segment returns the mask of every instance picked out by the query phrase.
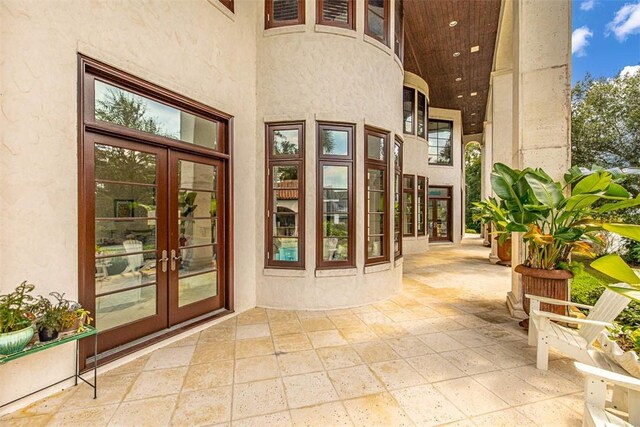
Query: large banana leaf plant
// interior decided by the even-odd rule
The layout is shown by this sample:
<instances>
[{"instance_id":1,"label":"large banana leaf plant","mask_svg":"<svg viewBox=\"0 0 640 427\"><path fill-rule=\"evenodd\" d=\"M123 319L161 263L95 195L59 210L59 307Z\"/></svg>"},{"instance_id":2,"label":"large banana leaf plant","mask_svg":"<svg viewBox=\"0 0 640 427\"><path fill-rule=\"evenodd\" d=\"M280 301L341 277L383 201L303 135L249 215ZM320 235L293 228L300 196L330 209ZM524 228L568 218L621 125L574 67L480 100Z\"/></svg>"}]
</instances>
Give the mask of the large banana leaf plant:
<instances>
[{"instance_id":1,"label":"large banana leaf plant","mask_svg":"<svg viewBox=\"0 0 640 427\"><path fill-rule=\"evenodd\" d=\"M492 229L491 234L497 236L499 244L503 244L512 236L507 230L508 219L504 201L490 197L482 202L473 202L473 213L472 220L481 222L483 224L492 224Z\"/></svg>"},{"instance_id":2,"label":"large banana leaf plant","mask_svg":"<svg viewBox=\"0 0 640 427\"><path fill-rule=\"evenodd\" d=\"M513 169L504 164L496 163L491 174L492 187L506 213L506 231L524 233L523 238L527 245L527 257L525 263L527 267L551 270L570 268L569 259L571 253L579 253L590 257L594 256L593 246L602 242L601 235L603 231L608 231L630 239L640 241L640 225L609 222L603 219L603 215L622 209L640 206L640 196L633 198L622 184L627 176L622 170L594 168L590 170L574 167L565 174L563 182L554 180L544 170L528 168L523 170Z\"/></svg>"}]
</instances>

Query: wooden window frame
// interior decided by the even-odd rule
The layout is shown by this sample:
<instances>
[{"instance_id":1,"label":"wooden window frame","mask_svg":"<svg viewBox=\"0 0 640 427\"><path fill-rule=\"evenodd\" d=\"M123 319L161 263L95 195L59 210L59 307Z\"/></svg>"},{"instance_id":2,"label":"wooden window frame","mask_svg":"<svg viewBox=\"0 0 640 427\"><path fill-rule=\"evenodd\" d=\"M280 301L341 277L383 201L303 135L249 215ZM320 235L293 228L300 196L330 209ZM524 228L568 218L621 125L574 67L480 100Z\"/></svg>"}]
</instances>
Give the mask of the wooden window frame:
<instances>
[{"instance_id":1,"label":"wooden window frame","mask_svg":"<svg viewBox=\"0 0 640 427\"><path fill-rule=\"evenodd\" d=\"M399 152L398 159L396 160L394 148L394 259L398 259L402 257L402 248L403 238L402 234L403 228L403 215L402 192L403 160L403 142L396 134L394 146L399 146ZM395 250L395 245L397 243L399 249ZM397 205L397 213L396 210L396 203ZM396 232L397 234L397 242L396 239Z\"/></svg>"},{"instance_id":2,"label":"wooden window frame","mask_svg":"<svg viewBox=\"0 0 640 427\"><path fill-rule=\"evenodd\" d=\"M265 29L284 27L284 26L299 25L305 24L305 0L297 0L298 6L298 15L297 19L276 22L272 19L273 13L274 0L265 0L265 11L264 15Z\"/></svg>"},{"instance_id":3,"label":"wooden window frame","mask_svg":"<svg viewBox=\"0 0 640 427\"><path fill-rule=\"evenodd\" d=\"M416 135L416 89L412 87L408 86L403 86L403 121L402 125L403 133L405 134ZM409 91L409 89L412 93L411 108L411 131L407 133L405 126L405 116L404 118L405 110L404 105L405 101L404 97L405 91Z\"/></svg>"},{"instance_id":4,"label":"wooden window frame","mask_svg":"<svg viewBox=\"0 0 640 427\"><path fill-rule=\"evenodd\" d=\"M428 187L428 181L425 176L419 176L418 174L416 182L416 189L417 193L416 200L416 213L421 213L423 221L423 232L420 231L419 220L420 216L416 214L416 234L418 237L422 236L426 236L427 232L427 219L426 215L427 213L426 209L427 205ZM422 203L420 203L419 195L422 195ZM422 184L422 191L419 189Z\"/></svg>"},{"instance_id":5,"label":"wooden window frame","mask_svg":"<svg viewBox=\"0 0 640 427\"><path fill-rule=\"evenodd\" d=\"M235 13L234 6L234 0L219 0L221 4L222 4L226 7L233 13Z\"/></svg>"},{"instance_id":6,"label":"wooden window frame","mask_svg":"<svg viewBox=\"0 0 640 427\"><path fill-rule=\"evenodd\" d=\"M389 190L389 144L390 136L389 132L381 129L369 126L365 126L364 137L365 144L364 155L364 199L365 209L364 228L365 246L364 250L365 262L365 266L385 263L390 261L389 251L390 247L389 229L390 227ZM369 235L368 231L369 225L368 183L368 169L383 171L384 175L383 192L383 197L385 202L383 232L383 252L382 256L370 258L368 254ZM368 138L370 135L384 139L384 160L369 159L368 154Z\"/></svg>"},{"instance_id":7,"label":"wooden window frame","mask_svg":"<svg viewBox=\"0 0 640 427\"><path fill-rule=\"evenodd\" d=\"M447 200L447 222L448 226L447 228L448 238L441 238L438 236L434 237L429 233L429 242L453 242L453 234L452 236L453 228L452 220L453 216L453 186L439 185L432 185L427 187L427 194L429 195L429 188L442 188L447 189L448 196L427 196L429 197L429 201L434 200ZM428 209L432 208L428 205ZM427 227L428 225L428 218L427 220Z\"/></svg>"},{"instance_id":8,"label":"wooden window frame","mask_svg":"<svg viewBox=\"0 0 640 427\"><path fill-rule=\"evenodd\" d=\"M400 62L404 64L404 7L403 0L395 0L394 21L394 52L400 61ZM400 32L398 32L398 27L400 27ZM397 17L400 16L400 19Z\"/></svg>"},{"instance_id":9,"label":"wooden window frame","mask_svg":"<svg viewBox=\"0 0 640 427\"><path fill-rule=\"evenodd\" d=\"M305 270L305 264L305 147L305 121L293 121L291 122L284 122L266 123L265 128L265 164L266 168L265 173L265 241L264 262L266 268ZM298 218L298 262L275 260L272 252L273 246L273 217L274 213L273 198L273 179L271 175L272 168L278 166L298 166L298 201L299 205ZM273 155L273 130L286 130L297 129L299 133L299 149L297 155Z\"/></svg>"},{"instance_id":10,"label":"wooden window frame","mask_svg":"<svg viewBox=\"0 0 640 427\"><path fill-rule=\"evenodd\" d=\"M416 98L415 108L416 122L416 131L415 133L418 138L426 139L428 131L427 108L427 99L425 94L421 91L417 91ZM420 102L422 98L424 105L424 109L420 115ZM420 119L422 119L422 135L420 135L420 129Z\"/></svg>"},{"instance_id":11,"label":"wooden window frame","mask_svg":"<svg viewBox=\"0 0 640 427\"><path fill-rule=\"evenodd\" d=\"M316 270L350 268L356 267L356 254L355 250L356 240L356 231L355 220L356 214L355 191L355 141L355 124L350 124L330 122L317 122L316 130L317 148L317 180L316 203ZM346 261L327 261L323 260L324 236L323 219L324 215L323 184L323 166L346 166L349 170L348 195L348 256ZM348 144L346 156L324 154L320 138L324 130L348 131Z\"/></svg>"},{"instance_id":12,"label":"wooden window frame","mask_svg":"<svg viewBox=\"0 0 640 427\"><path fill-rule=\"evenodd\" d=\"M414 237L416 229L416 196L416 179L415 175L411 174L403 174L402 177L402 210L404 215L407 204L406 206L404 195L407 194L412 196L411 224L411 228L409 233L405 233L403 228L403 237ZM412 183L412 188L405 187L405 179L410 179ZM403 226L405 225L404 222L404 217L403 220Z\"/></svg>"},{"instance_id":13,"label":"wooden window frame","mask_svg":"<svg viewBox=\"0 0 640 427\"><path fill-rule=\"evenodd\" d=\"M335 21L324 20L323 16L323 12L324 0L316 0L316 23L320 25L330 26L348 29L351 30L356 30L356 11L355 0L347 0L348 5L347 16L347 23L343 23Z\"/></svg>"},{"instance_id":14,"label":"wooden window frame","mask_svg":"<svg viewBox=\"0 0 640 427\"><path fill-rule=\"evenodd\" d=\"M429 141L428 126L430 122L441 123L449 123L451 127L451 154L449 163L440 163L428 161L429 165L437 166L450 167L454 166L453 146L454 142L454 123L452 120L440 119L429 119L426 123L427 128L426 131L426 136L428 148L431 148L431 145ZM430 154L427 154L428 159L429 158Z\"/></svg>"},{"instance_id":15,"label":"wooden window frame","mask_svg":"<svg viewBox=\"0 0 640 427\"><path fill-rule=\"evenodd\" d=\"M364 18L365 34L370 37L382 43L389 48L389 31L390 9L390 0L383 0L384 10L384 33L383 38L380 38L374 34L369 30L368 19L368 15L369 11L368 6L368 0L364 0Z\"/></svg>"}]
</instances>

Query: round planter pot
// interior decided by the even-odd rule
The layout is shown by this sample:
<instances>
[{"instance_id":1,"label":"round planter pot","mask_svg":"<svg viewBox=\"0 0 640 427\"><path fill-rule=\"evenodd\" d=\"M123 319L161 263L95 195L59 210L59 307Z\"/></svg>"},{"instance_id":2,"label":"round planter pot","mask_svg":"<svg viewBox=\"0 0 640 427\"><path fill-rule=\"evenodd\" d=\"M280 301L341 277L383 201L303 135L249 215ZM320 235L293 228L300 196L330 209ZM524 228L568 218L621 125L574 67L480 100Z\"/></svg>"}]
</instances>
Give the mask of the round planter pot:
<instances>
[{"instance_id":1,"label":"round planter pot","mask_svg":"<svg viewBox=\"0 0 640 427\"><path fill-rule=\"evenodd\" d=\"M38 330L38 333L40 342L47 342L53 340L57 338L59 334L59 331L47 328L43 328Z\"/></svg>"},{"instance_id":2,"label":"round planter pot","mask_svg":"<svg viewBox=\"0 0 640 427\"><path fill-rule=\"evenodd\" d=\"M530 268L520 264L514 270L522 275L523 294L529 294L561 300L567 301L569 298L569 280L574 276L571 272L563 270L550 270ZM567 307L541 303L541 310L567 316ZM529 315L530 305L530 300L523 297L523 307L526 314ZM521 322L522 326L528 327L528 318L526 322Z\"/></svg>"},{"instance_id":3,"label":"round planter pot","mask_svg":"<svg viewBox=\"0 0 640 427\"><path fill-rule=\"evenodd\" d=\"M34 333L33 325L20 330L12 332L0 334L0 354L5 355L16 353L24 349L24 347L32 340Z\"/></svg>"},{"instance_id":4,"label":"round planter pot","mask_svg":"<svg viewBox=\"0 0 640 427\"><path fill-rule=\"evenodd\" d=\"M512 255L512 243L511 238L507 239L504 243L500 244L497 237L495 237L497 244L497 255L500 260L499 264L509 266L511 265Z\"/></svg>"},{"instance_id":5,"label":"round planter pot","mask_svg":"<svg viewBox=\"0 0 640 427\"><path fill-rule=\"evenodd\" d=\"M606 332L603 332L598 338L598 342L604 351L606 356L622 367L630 374L636 378L640 378L640 361L638 355L633 351L623 351L616 342L609 338Z\"/></svg>"}]
</instances>

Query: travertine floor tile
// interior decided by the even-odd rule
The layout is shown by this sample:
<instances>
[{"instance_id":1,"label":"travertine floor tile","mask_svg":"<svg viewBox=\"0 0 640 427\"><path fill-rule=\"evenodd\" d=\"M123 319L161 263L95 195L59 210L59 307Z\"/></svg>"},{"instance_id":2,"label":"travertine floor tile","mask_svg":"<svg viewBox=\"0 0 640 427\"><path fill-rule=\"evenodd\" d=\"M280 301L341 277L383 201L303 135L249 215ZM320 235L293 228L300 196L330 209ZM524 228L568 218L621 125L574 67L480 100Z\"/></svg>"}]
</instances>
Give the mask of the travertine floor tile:
<instances>
[{"instance_id":1,"label":"travertine floor tile","mask_svg":"<svg viewBox=\"0 0 640 427\"><path fill-rule=\"evenodd\" d=\"M275 355L269 355L265 356L261 356L241 359L236 360L235 367L234 381L236 384L261 380L279 377L279 369L277 359Z\"/></svg>"},{"instance_id":2,"label":"travertine floor tile","mask_svg":"<svg viewBox=\"0 0 640 427\"><path fill-rule=\"evenodd\" d=\"M120 375L122 374L137 373L141 372L151 356L149 353L136 359L132 361L117 367L110 370L101 375L105 376Z\"/></svg>"},{"instance_id":3,"label":"travertine floor tile","mask_svg":"<svg viewBox=\"0 0 640 427\"><path fill-rule=\"evenodd\" d=\"M106 426L109 421L115 412L118 406L117 404L111 404L111 405L91 407L92 408L84 408L61 412L59 412L52 417L47 425L54 426L85 426L89 427L98 426Z\"/></svg>"},{"instance_id":4,"label":"travertine floor tile","mask_svg":"<svg viewBox=\"0 0 640 427\"><path fill-rule=\"evenodd\" d=\"M235 355L236 359L258 356L274 354L274 349L273 342L271 337L267 337L263 338L259 338L237 341Z\"/></svg>"},{"instance_id":5,"label":"travertine floor tile","mask_svg":"<svg viewBox=\"0 0 640 427\"><path fill-rule=\"evenodd\" d=\"M340 329L344 328L357 327L362 327L366 325L354 314L343 314L341 315L328 315L329 318L336 327Z\"/></svg>"},{"instance_id":6,"label":"travertine floor tile","mask_svg":"<svg viewBox=\"0 0 640 427\"><path fill-rule=\"evenodd\" d=\"M295 321L275 321L270 323L271 332L273 336L282 335L305 332L297 318Z\"/></svg>"},{"instance_id":7,"label":"travertine floor tile","mask_svg":"<svg viewBox=\"0 0 640 427\"><path fill-rule=\"evenodd\" d=\"M348 344L347 342L338 330L322 330L324 331L309 332L308 335L314 348L318 348L334 346L339 346Z\"/></svg>"},{"instance_id":8,"label":"travertine floor tile","mask_svg":"<svg viewBox=\"0 0 640 427\"><path fill-rule=\"evenodd\" d=\"M200 337L200 332L196 332L198 333L194 333L169 345L167 348L178 347L193 346L197 345L198 342Z\"/></svg>"},{"instance_id":9,"label":"travertine floor tile","mask_svg":"<svg viewBox=\"0 0 640 427\"><path fill-rule=\"evenodd\" d=\"M222 360L217 362L193 365L190 366L185 378L182 391L186 391L210 388L232 384L234 375L234 360Z\"/></svg>"},{"instance_id":10,"label":"travertine floor tile","mask_svg":"<svg viewBox=\"0 0 640 427\"><path fill-rule=\"evenodd\" d=\"M494 343L492 339L485 336L474 330L465 329L463 330L452 331L446 332L449 336L468 347L478 347L490 345Z\"/></svg>"},{"instance_id":11,"label":"travertine floor tile","mask_svg":"<svg viewBox=\"0 0 640 427\"><path fill-rule=\"evenodd\" d=\"M472 375L487 372L498 370L499 368L496 364L480 355L472 349L462 349L449 352L441 353L439 354L447 360L468 375Z\"/></svg>"},{"instance_id":12,"label":"travertine floor tile","mask_svg":"<svg viewBox=\"0 0 640 427\"><path fill-rule=\"evenodd\" d=\"M582 425L582 421L581 414L575 412L564 405L557 399L552 399L516 407L516 410L524 415L538 426L571 427L578 427Z\"/></svg>"},{"instance_id":13,"label":"travertine floor tile","mask_svg":"<svg viewBox=\"0 0 640 427\"><path fill-rule=\"evenodd\" d=\"M237 326L244 325L257 324L264 323L268 323L267 313L265 309L256 307L241 314L237 316Z\"/></svg>"},{"instance_id":14,"label":"travertine floor tile","mask_svg":"<svg viewBox=\"0 0 640 427\"><path fill-rule=\"evenodd\" d=\"M98 397L94 399L94 392L93 388L81 382L77 387L71 388L69 391L73 392L72 401L73 405L65 405L60 408L61 411L73 409L84 408L120 403L126 395L138 376L138 373L133 373L114 376L107 376L99 377L99 390Z\"/></svg>"},{"instance_id":15,"label":"travertine floor tile","mask_svg":"<svg viewBox=\"0 0 640 427\"><path fill-rule=\"evenodd\" d=\"M304 330L308 332L321 331L336 329L336 325L330 321L328 317L322 317L318 318L301 319L301 323Z\"/></svg>"},{"instance_id":16,"label":"travertine floor tile","mask_svg":"<svg viewBox=\"0 0 640 427\"><path fill-rule=\"evenodd\" d=\"M409 426L412 424L407 415L389 393L380 393L344 401L345 408L356 426L370 427Z\"/></svg>"},{"instance_id":17,"label":"travertine floor tile","mask_svg":"<svg viewBox=\"0 0 640 427\"><path fill-rule=\"evenodd\" d=\"M497 371L473 376L474 379L508 403L513 406L529 403L546 399L548 396L536 388L514 375L504 371Z\"/></svg>"},{"instance_id":18,"label":"travertine floor tile","mask_svg":"<svg viewBox=\"0 0 640 427\"><path fill-rule=\"evenodd\" d=\"M339 328L339 331L344 338L350 343L355 343L371 341L379 339L379 337L369 328L363 324L363 326L345 327Z\"/></svg>"},{"instance_id":19,"label":"travertine floor tile","mask_svg":"<svg viewBox=\"0 0 640 427\"><path fill-rule=\"evenodd\" d=\"M384 387L365 365L328 371L328 374L341 399L346 399L384 391Z\"/></svg>"},{"instance_id":20,"label":"travertine floor tile","mask_svg":"<svg viewBox=\"0 0 640 427\"><path fill-rule=\"evenodd\" d=\"M466 375L463 372L438 354L430 354L428 355L420 356L406 359L409 364L417 371L429 382L433 382L462 377Z\"/></svg>"},{"instance_id":21,"label":"travertine floor tile","mask_svg":"<svg viewBox=\"0 0 640 427\"><path fill-rule=\"evenodd\" d=\"M430 347L413 335L400 338L390 339L385 342L400 356L404 358L418 356L426 354L430 354L434 352Z\"/></svg>"},{"instance_id":22,"label":"travertine floor tile","mask_svg":"<svg viewBox=\"0 0 640 427\"><path fill-rule=\"evenodd\" d=\"M435 383L434 387L450 401L456 405L462 412L469 416L475 416L508 408L510 406L497 396L470 377L466 377Z\"/></svg>"},{"instance_id":23,"label":"travertine floor tile","mask_svg":"<svg viewBox=\"0 0 640 427\"><path fill-rule=\"evenodd\" d=\"M145 365L144 370L149 370L169 368L189 365L190 362L196 348L194 344L193 346L175 347L162 348L153 352L149 360Z\"/></svg>"},{"instance_id":24,"label":"travertine floor tile","mask_svg":"<svg viewBox=\"0 0 640 427\"><path fill-rule=\"evenodd\" d=\"M341 402L333 402L304 408L290 410L293 426L316 427L339 426L352 426L353 424L350 419L346 410Z\"/></svg>"},{"instance_id":25,"label":"travertine floor tile","mask_svg":"<svg viewBox=\"0 0 640 427\"><path fill-rule=\"evenodd\" d=\"M125 401L133 400L146 399L152 397L162 396L176 394L181 390L188 368L186 367L180 367L178 368L172 368L149 371L144 371L139 375L125 398Z\"/></svg>"},{"instance_id":26,"label":"travertine floor tile","mask_svg":"<svg viewBox=\"0 0 640 427\"><path fill-rule=\"evenodd\" d=\"M232 422L232 427L284 427L291 426L291 419L289 411L284 411L275 413L237 420Z\"/></svg>"},{"instance_id":27,"label":"travertine floor tile","mask_svg":"<svg viewBox=\"0 0 640 427\"><path fill-rule=\"evenodd\" d=\"M426 380L418 373L404 360L399 359L397 360L392 360L370 364L370 368L382 382L388 390L397 389L426 383Z\"/></svg>"},{"instance_id":28,"label":"travertine floor tile","mask_svg":"<svg viewBox=\"0 0 640 427\"><path fill-rule=\"evenodd\" d=\"M506 369L526 365L530 363L526 358L512 351L501 345L494 344L486 347L478 347L474 348L474 351L487 359L492 361L499 369Z\"/></svg>"},{"instance_id":29,"label":"travertine floor tile","mask_svg":"<svg viewBox=\"0 0 640 427\"><path fill-rule=\"evenodd\" d=\"M261 323L257 324L239 325L236 331L236 339L240 340L264 337L270 337L271 335L269 325L265 323Z\"/></svg>"},{"instance_id":30,"label":"travertine floor tile","mask_svg":"<svg viewBox=\"0 0 640 427\"><path fill-rule=\"evenodd\" d=\"M281 374L284 376L301 374L320 371L323 371L323 366L315 351L311 350L296 352L292 353L280 354L277 357Z\"/></svg>"},{"instance_id":31,"label":"travertine floor tile","mask_svg":"<svg viewBox=\"0 0 640 427\"><path fill-rule=\"evenodd\" d=\"M280 335L272 337L274 342L276 352L283 352L287 353L311 349L313 348L309 339L306 334L302 333L293 333L295 334Z\"/></svg>"},{"instance_id":32,"label":"travertine floor tile","mask_svg":"<svg viewBox=\"0 0 640 427\"><path fill-rule=\"evenodd\" d=\"M177 395L172 395L122 403L118 408L108 424L111 427L123 427L130 426L134 423L139 426L153 426L168 425L177 400Z\"/></svg>"},{"instance_id":33,"label":"travertine floor tile","mask_svg":"<svg viewBox=\"0 0 640 427\"><path fill-rule=\"evenodd\" d=\"M282 384L281 379L272 379L263 381L234 385L233 404L233 419L239 419L277 412L287 409L286 400Z\"/></svg>"},{"instance_id":34,"label":"travertine floor tile","mask_svg":"<svg viewBox=\"0 0 640 427\"><path fill-rule=\"evenodd\" d=\"M584 387L578 385L573 382L566 379L553 372L539 370L533 365L524 366L510 369L507 372L511 373L537 388L549 396L553 396L564 395L581 391Z\"/></svg>"},{"instance_id":35,"label":"travertine floor tile","mask_svg":"<svg viewBox=\"0 0 640 427\"><path fill-rule=\"evenodd\" d=\"M176 407L172 417L171 424L177 426L202 426L229 421L231 408L232 396L232 390L231 386L185 392L179 395Z\"/></svg>"},{"instance_id":36,"label":"travertine floor tile","mask_svg":"<svg viewBox=\"0 0 640 427\"><path fill-rule=\"evenodd\" d=\"M417 425L424 426L430 426L448 423L465 418L464 414L460 411L438 391L431 385L421 385L392 391L390 391L400 406Z\"/></svg>"},{"instance_id":37,"label":"travertine floor tile","mask_svg":"<svg viewBox=\"0 0 640 427\"><path fill-rule=\"evenodd\" d=\"M500 411L491 413L473 418L473 422L480 427L511 427L515 426L522 427L533 427L537 425L515 409L507 409Z\"/></svg>"},{"instance_id":38,"label":"travertine floor tile","mask_svg":"<svg viewBox=\"0 0 640 427\"><path fill-rule=\"evenodd\" d=\"M199 337L198 344L210 343L219 342L231 342L235 340L236 330L236 326L232 326L222 327L218 325L206 329L201 332Z\"/></svg>"},{"instance_id":39,"label":"travertine floor tile","mask_svg":"<svg viewBox=\"0 0 640 427\"><path fill-rule=\"evenodd\" d=\"M353 346L365 363L372 363L401 358L386 342L378 340L379 341L373 341L354 344Z\"/></svg>"},{"instance_id":40,"label":"travertine floor tile","mask_svg":"<svg viewBox=\"0 0 640 427\"><path fill-rule=\"evenodd\" d=\"M46 414L44 415L38 415L27 417L18 418L4 417L0 418L0 427L44 427L50 424L52 416L51 414Z\"/></svg>"},{"instance_id":41,"label":"travertine floor tile","mask_svg":"<svg viewBox=\"0 0 640 427\"><path fill-rule=\"evenodd\" d=\"M442 352L446 352L454 350L463 349L467 347L445 333L434 333L432 334L428 334L417 336L421 341L438 353Z\"/></svg>"},{"instance_id":42,"label":"travertine floor tile","mask_svg":"<svg viewBox=\"0 0 640 427\"><path fill-rule=\"evenodd\" d=\"M359 365L364 363L360 357L351 346L339 346L335 347L331 347L321 348L316 351L326 370L329 370L353 366Z\"/></svg>"},{"instance_id":43,"label":"travertine floor tile","mask_svg":"<svg viewBox=\"0 0 640 427\"><path fill-rule=\"evenodd\" d=\"M204 343L201 341L196 348L191 359L191 364L208 363L215 361L229 359L233 359L235 352L235 341L230 341L210 342Z\"/></svg>"},{"instance_id":44,"label":"travertine floor tile","mask_svg":"<svg viewBox=\"0 0 640 427\"><path fill-rule=\"evenodd\" d=\"M283 381L289 408L300 408L338 400L338 396L331 382L324 371L306 374L284 377Z\"/></svg>"}]
</instances>

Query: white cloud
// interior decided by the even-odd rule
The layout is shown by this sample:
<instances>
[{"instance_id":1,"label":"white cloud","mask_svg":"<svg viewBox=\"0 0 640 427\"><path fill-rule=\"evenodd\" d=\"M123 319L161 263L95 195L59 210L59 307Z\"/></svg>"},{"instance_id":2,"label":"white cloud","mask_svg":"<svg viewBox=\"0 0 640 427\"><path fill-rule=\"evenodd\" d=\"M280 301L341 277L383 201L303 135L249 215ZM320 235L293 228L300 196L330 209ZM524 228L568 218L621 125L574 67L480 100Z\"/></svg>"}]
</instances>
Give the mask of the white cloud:
<instances>
[{"instance_id":1,"label":"white cloud","mask_svg":"<svg viewBox=\"0 0 640 427\"><path fill-rule=\"evenodd\" d=\"M586 56L586 50L585 50L589 43L588 38L592 37L593 35L592 31L586 26L584 26L574 30L572 34L572 54L575 54L580 57Z\"/></svg>"},{"instance_id":2,"label":"white cloud","mask_svg":"<svg viewBox=\"0 0 640 427\"><path fill-rule=\"evenodd\" d=\"M595 0L583 0L580 5L580 9L584 11L588 11L594 8L595 4Z\"/></svg>"},{"instance_id":3,"label":"white cloud","mask_svg":"<svg viewBox=\"0 0 640 427\"><path fill-rule=\"evenodd\" d=\"M608 33L613 32L619 41L625 41L628 35L640 34L640 0L636 4L626 4L616 12L614 19L607 26Z\"/></svg>"},{"instance_id":4,"label":"white cloud","mask_svg":"<svg viewBox=\"0 0 640 427\"><path fill-rule=\"evenodd\" d=\"M620 75L621 76L632 76L637 74L640 73L640 65L634 65L632 66L626 66L621 70Z\"/></svg>"}]
</instances>

